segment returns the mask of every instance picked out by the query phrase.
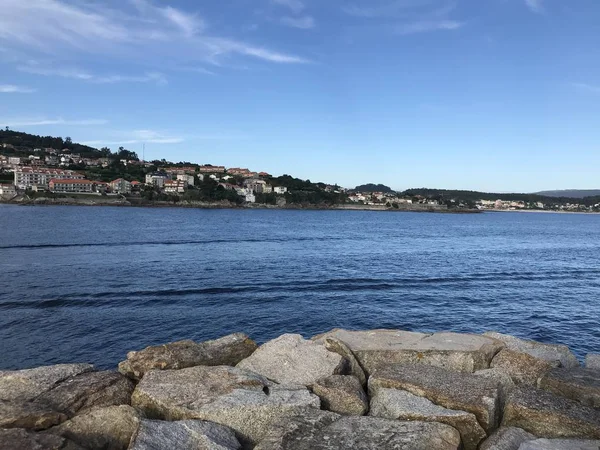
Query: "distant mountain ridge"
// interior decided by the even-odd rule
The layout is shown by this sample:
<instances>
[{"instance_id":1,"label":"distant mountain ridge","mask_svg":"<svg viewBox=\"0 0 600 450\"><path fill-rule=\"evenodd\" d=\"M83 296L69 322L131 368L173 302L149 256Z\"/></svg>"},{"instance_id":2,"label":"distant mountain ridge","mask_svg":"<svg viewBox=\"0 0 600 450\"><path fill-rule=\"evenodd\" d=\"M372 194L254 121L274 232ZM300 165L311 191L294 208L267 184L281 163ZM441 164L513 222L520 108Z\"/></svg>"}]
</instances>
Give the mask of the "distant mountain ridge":
<instances>
[{"instance_id":1,"label":"distant mountain ridge","mask_svg":"<svg viewBox=\"0 0 600 450\"><path fill-rule=\"evenodd\" d=\"M581 190L575 189L570 189L566 190L557 190L541 191L533 194L538 195L549 197L564 198L573 198L582 199L588 197L596 197L600 196L600 189Z\"/></svg>"}]
</instances>

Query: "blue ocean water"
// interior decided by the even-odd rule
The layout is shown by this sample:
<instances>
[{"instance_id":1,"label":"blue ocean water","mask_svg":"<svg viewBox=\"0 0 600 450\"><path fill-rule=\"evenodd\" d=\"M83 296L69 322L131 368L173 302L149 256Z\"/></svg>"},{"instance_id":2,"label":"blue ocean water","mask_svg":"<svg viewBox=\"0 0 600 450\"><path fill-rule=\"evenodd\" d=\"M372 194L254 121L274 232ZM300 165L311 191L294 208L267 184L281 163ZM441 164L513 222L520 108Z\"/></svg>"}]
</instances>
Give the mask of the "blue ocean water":
<instances>
[{"instance_id":1,"label":"blue ocean water","mask_svg":"<svg viewBox=\"0 0 600 450\"><path fill-rule=\"evenodd\" d=\"M241 330L262 343L287 331L308 336L337 327L356 329L397 328L406 330L476 332L495 330L531 339L568 345L581 357L587 352L600 351L600 215L493 213L467 215L348 211L226 210L66 207L25 207L2 205L0 209L0 370L68 362L91 362L102 368L113 368L131 350L181 339L205 340Z\"/></svg>"}]
</instances>

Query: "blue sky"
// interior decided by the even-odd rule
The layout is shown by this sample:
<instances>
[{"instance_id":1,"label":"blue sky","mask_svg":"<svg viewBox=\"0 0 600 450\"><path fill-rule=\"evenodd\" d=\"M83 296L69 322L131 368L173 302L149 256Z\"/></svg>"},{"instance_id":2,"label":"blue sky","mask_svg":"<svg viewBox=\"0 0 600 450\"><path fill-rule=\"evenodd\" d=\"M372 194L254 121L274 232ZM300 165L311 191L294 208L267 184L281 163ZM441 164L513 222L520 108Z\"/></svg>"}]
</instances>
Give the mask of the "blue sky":
<instances>
[{"instance_id":1,"label":"blue sky","mask_svg":"<svg viewBox=\"0 0 600 450\"><path fill-rule=\"evenodd\" d=\"M0 0L0 125L37 134L71 136L72 140L115 149L122 145L141 154L142 143L146 142L146 159L161 158L244 167L351 186L366 182L381 182L398 189L422 186L500 191L530 191L559 188L600 188L600 1L594 0L9 0Z\"/></svg>"}]
</instances>

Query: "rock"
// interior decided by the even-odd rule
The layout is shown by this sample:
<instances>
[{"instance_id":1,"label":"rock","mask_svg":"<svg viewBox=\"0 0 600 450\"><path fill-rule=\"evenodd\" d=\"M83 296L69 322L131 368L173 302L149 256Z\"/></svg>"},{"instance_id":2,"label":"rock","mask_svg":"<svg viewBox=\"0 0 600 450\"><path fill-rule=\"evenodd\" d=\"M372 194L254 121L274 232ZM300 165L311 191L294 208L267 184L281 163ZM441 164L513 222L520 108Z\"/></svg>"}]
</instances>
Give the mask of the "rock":
<instances>
[{"instance_id":1,"label":"rock","mask_svg":"<svg viewBox=\"0 0 600 450\"><path fill-rule=\"evenodd\" d=\"M380 388L372 395L369 415L387 419L432 422L444 423L453 427L459 431L465 450L477 450L479 442L486 438L486 433L479 424L474 414L463 411L448 409L435 404L425 398L414 395L406 391L394 389Z\"/></svg>"},{"instance_id":2,"label":"rock","mask_svg":"<svg viewBox=\"0 0 600 450\"><path fill-rule=\"evenodd\" d=\"M319 380L312 385L312 392L321 398L321 407L326 410L345 415L364 415L368 410L369 404L368 399L358 379L353 376L333 375Z\"/></svg>"},{"instance_id":3,"label":"rock","mask_svg":"<svg viewBox=\"0 0 600 450\"><path fill-rule=\"evenodd\" d=\"M15 401L26 401L34 399L57 385L67 379L86 372L90 372L94 369L92 365L88 364L61 364L57 365L14 371L0 371L0 400Z\"/></svg>"},{"instance_id":4,"label":"rock","mask_svg":"<svg viewBox=\"0 0 600 450\"><path fill-rule=\"evenodd\" d=\"M179 369L202 365L209 366L229 365L234 366L239 362L253 353L257 347L256 343L243 333L235 333L215 340L198 343L188 340L171 343L165 345L148 347L144 350L129 352L126 360L119 363L119 371L130 378L139 379L148 371L154 369Z\"/></svg>"},{"instance_id":5,"label":"rock","mask_svg":"<svg viewBox=\"0 0 600 450\"><path fill-rule=\"evenodd\" d=\"M278 383L309 386L319 379L335 374L341 374L345 372L348 364L346 360L338 354L327 350L323 345L304 339L299 334L285 334L262 345L249 357L240 362L237 367L252 371Z\"/></svg>"},{"instance_id":6,"label":"rock","mask_svg":"<svg viewBox=\"0 0 600 450\"><path fill-rule=\"evenodd\" d=\"M225 366L197 366L190 368L178 370L151 371L146 374L136 388L132 397L132 405L142 410L150 418L169 420L197 419L210 421L231 427L245 443L254 443L261 439L271 423L277 418L292 415L306 408L320 408L319 398L304 388L293 388L275 385L260 375L242 369Z\"/></svg>"},{"instance_id":7,"label":"rock","mask_svg":"<svg viewBox=\"0 0 600 450\"><path fill-rule=\"evenodd\" d=\"M497 426L500 419L500 388L499 383L493 380L471 374L450 371L440 368L418 364L410 365L394 364L377 369L371 376L369 380L369 391L372 398L377 395L377 390L383 388L404 390L418 396L423 397L438 405L448 409L465 411L473 414L486 433L493 431Z\"/></svg>"},{"instance_id":8,"label":"rock","mask_svg":"<svg viewBox=\"0 0 600 450\"><path fill-rule=\"evenodd\" d=\"M191 420L171 422L167 422L148 420L142 420L139 430L132 440L129 450L194 450L198 449L207 450L236 450L242 448L233 431L226 427L218 424L196 420Z\"/></svg>"},{"instance_id":9,"label":"rock","mask_svg":"<svg viewBox=\"0 0 600 450\"><path fill-rule=\"evenodd\" d=\"M493 356L505 345L499 341L479 335L450 333L440 333L430 334L393 330L351 331L336 329L327 333L313 337L316 342L323 342L328 338L336 338L346 343L356 357L361 366L369 376L377 367L393 363L403 363L426 364L462 372L473 372L477 370L488 368Z\"/></svg>"},{"instance_id":10,"label":"rock","mask_svg":"<svg viewBox=\"0 0 600 450\"><path fill-rule=\"evenodd\" d=\"M85 373L65 380L52 389L48 390L36 399L36 403L45 404L58 411L65 412L69 417L93 407L97 407L129 404L134 387L130 380L117 372L104 371Z\"/></svg>"},{"instance_id":11,"label":"rock","mask_svg":"<svg viewBox=\"0 0 600 450\"><path fill-rule=\"evenodd\" d=\"M560 361L549 361L531 356L530 354L507 349L503 349L494 357L491 363L491 368L497 369L502 371L509 375L515 384L526 384L536 386L538 379L554 368L560 365Z\"/></svg>"},{"instance_id":12,"label":"rock","mask_svg":"<svg viewBox=\"0 0 600 450\"><path fill-rule=\"evenodd\" d=\"M482 335L496 339L505 343L508 349L518 352L526 353L536 358L551 362L559 361L561 366L568 368L579 367L580 364L576 357L566 345L548 344L525 340L512 336L495 332L487 332Z\"/></svg>"},{"instance_id":13,"label":"rock","mask_svg":"<svg viewBox=\"0 0 600 450\"><path fill-rule=\"evenodd\" d=\"M600 449L600 441L596 440L578 440L556 439L537 439L525 443L520 446L518 450L596 450Z\"/></svg>"},{"instance_id":14,"label":"rock","mask_svg":"<svg viewBox=\"0 0 600 450\"><path fill-rule=\"evenodd\" d=\"M507 396L512 390L515 386L515 384L510 376L505 372L501 370L492 368L493 369L486 369L480 370L475 372L474 375L479 376L498 382L502 388L503 396Z\"/></svg>"},{"instance_id":15,"label":"rock","mask_svg":"<svg viewBox=\"0 0 600 450\"><path fill-rule=\"evenodd\" d=\"M495 432L479 446L479 450L518 450L521 444L530 440L536 439L536 437L522 429L514 427L502 427Z\"/></svg>"},{"instance_id":16,"label":"rock","mask_svg":"<svg viewBox=\"0 0 600 450\"><path fill-rule=\"evenodd\" d=\"M348 361L348 374L356 377L364 388L367 383L367 378L360 364L351 350L344 342L335 338L331 337L324 340L324 345L327 350L339 354Z\"/></svg>"},{"instance_id":17,"label":"rock","mask_svg":"<svg viewBox=\"0 0 600 450\"><path fill-rule=\"evenodd\" d=\"M512 426L521 428L539 437L554 438L568 437L579 438L600 439L600 411L583 405L575 401L551 394L543 390L527 386L519 386L510 393L504 412L503 426Z\"/></svg>"},{"instance_id":18,"label":"rock","mask_svg":"<svg viewBox=\"0 0 600 450\"><path fill-rule=\"evenodd\" d=\"M540 380L539 387L554 394L575 400L587 406L600 408L600 371L589 369L580 368L570 369L556 369L549 372Z\"/></svg>"},{"instance_id":19,"label":"rock","mask_svg":"<svg viewBox=\"0 0 600 450\"><path fill-rule=\"evenodd\" d=\"M67 419L67 415L51 408L50 407L29 402L20 402L0 401L0 428L23 428L35 430L42 430L51 427L60 423Z\"/></svg>"},{"instance_id":20,"label":"rock","mask_svg":"<svg viewBox=\"0 0 600 450\"><path fill-rule=\"evenodd\" d=\"M133 435L139 426L142 415L129 405L121 405L99 408L94 408L65 422L58 426L46 431L46 433L60 436L89 449L108 450L114 450L127 449Z\"/></svg>"},{"instance_id":21,"label":"rock","mask_svg":"<svg viewBox=\"0 0 600 450\"><path fill-rule=\"evenodd\" d=\"M0 450L83 450L82 448L67 440L62 437L37 433L23 429L16 428L14 429L0 429Z\"/></svg>"},{"instance_id":22,"label":"rock","mask_svg":"<svg viewBox=\"0 0 600 450\"><path fill-rule=\"evenodd\" d=\"M598 354L587 354L586 357L585 362L585 366L587 369L600 370L600 355Z\"/></svg>"},{"instance_id":23,"label":"rock","mask_svg":"<svg viewBox=\"0 0 600 450\"><path fill-rule=\"evenodd\" d=\"M457 450L460 445L460 436L456 430L447 425L436 423L395 421L371 417L346 416L327 424L328 420L319 422L308 432L299 433L291 424L292 433L280 434L285 428L277 427L269 433L266 439L257 446L254 450L373 450Z\"/></svg>"}]
</instances>

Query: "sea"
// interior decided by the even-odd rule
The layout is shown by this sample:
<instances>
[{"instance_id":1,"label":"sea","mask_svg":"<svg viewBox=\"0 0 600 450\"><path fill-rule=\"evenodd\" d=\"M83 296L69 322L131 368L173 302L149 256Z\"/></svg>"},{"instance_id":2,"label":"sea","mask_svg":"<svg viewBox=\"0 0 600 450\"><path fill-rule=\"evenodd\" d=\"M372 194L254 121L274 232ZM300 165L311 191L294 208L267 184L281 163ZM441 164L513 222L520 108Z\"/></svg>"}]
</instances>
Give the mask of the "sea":
<instances>
[{"instance_id":1,"label":"sea","mask_svg":"<svg viewBox=\"0 0 600 450\"><path fill-rule=\"evenodd\" d=\"M493 330L543 342L567 344L581 359L588 352L600 352L600 215L503 212L505 213L451 214L322 210L202 209L0 205L0 369L19 369L59 363L90 362L101 368L113 368L132 350L183 339L201 341L243 331L261 344L284 333L299 333L306 337L338 327L349 329L397 329L430 332L443 330L478 333Z\"/></svg>"}]
</instances>

